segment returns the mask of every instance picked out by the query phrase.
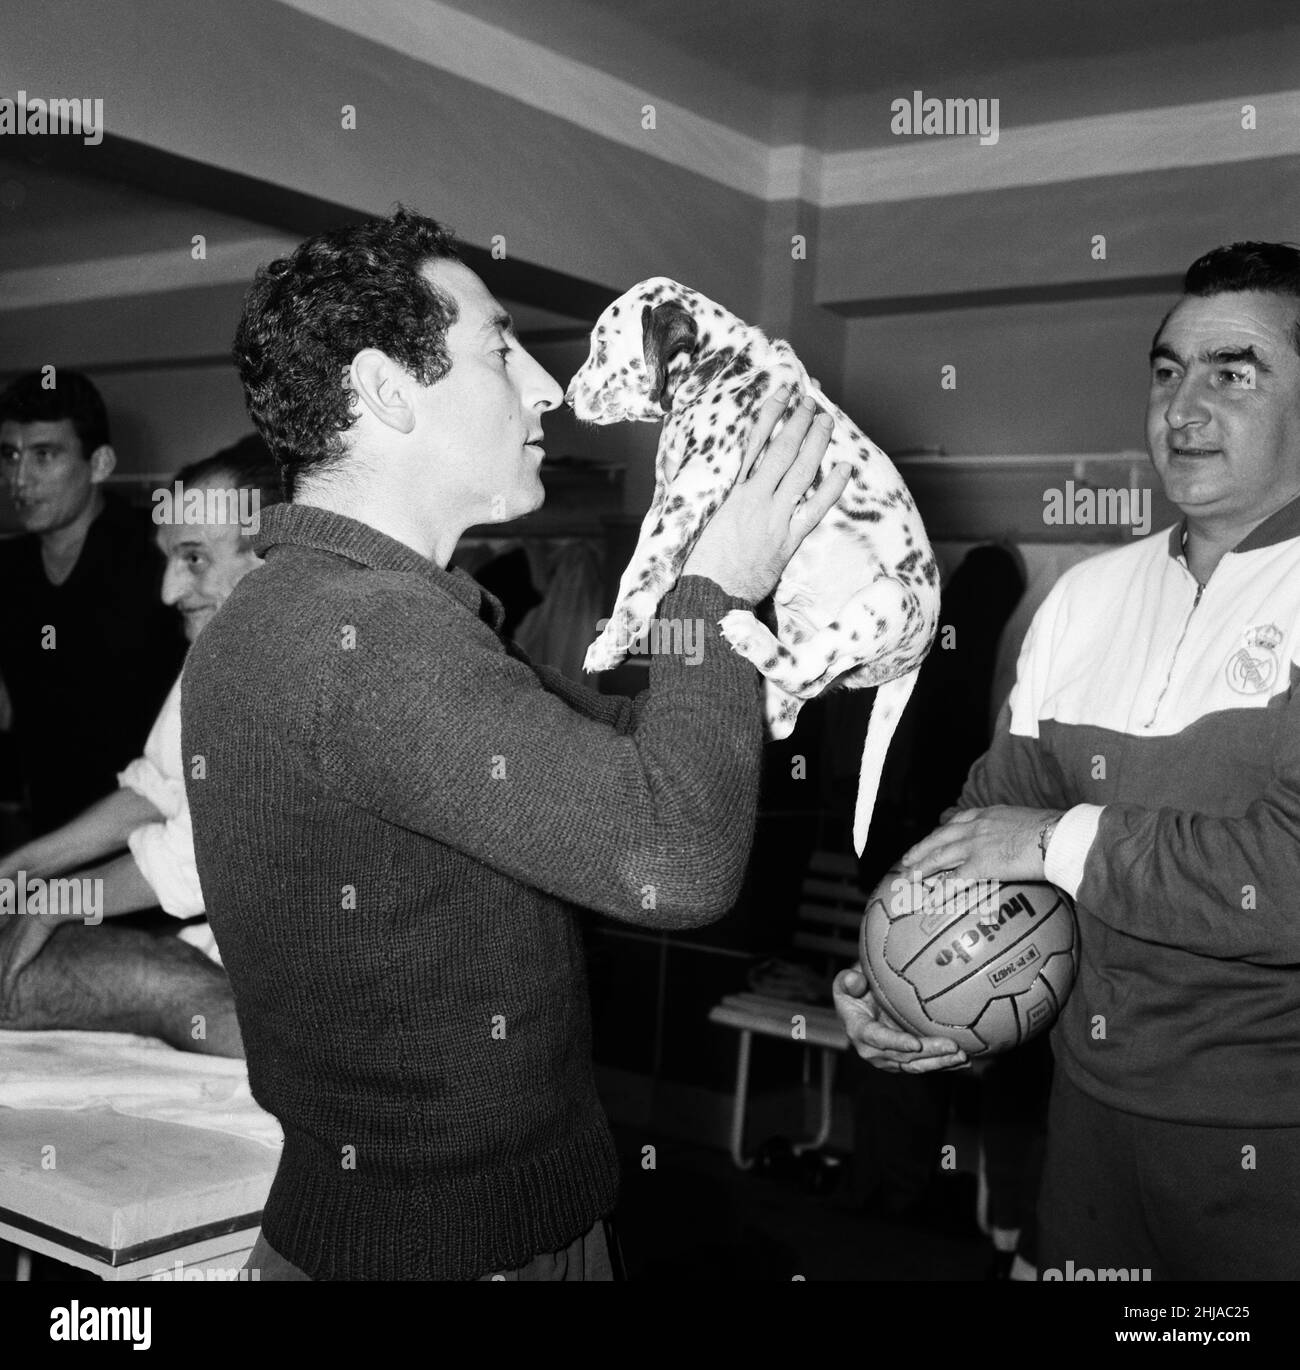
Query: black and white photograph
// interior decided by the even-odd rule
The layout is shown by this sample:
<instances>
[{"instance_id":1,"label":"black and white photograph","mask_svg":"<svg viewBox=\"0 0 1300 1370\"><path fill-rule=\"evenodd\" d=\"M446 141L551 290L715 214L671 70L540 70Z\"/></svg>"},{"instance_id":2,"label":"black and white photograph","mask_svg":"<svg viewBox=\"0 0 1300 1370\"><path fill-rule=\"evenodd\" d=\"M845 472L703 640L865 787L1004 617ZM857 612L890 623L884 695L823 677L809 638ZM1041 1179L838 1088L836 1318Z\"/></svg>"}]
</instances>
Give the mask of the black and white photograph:
<instances>
[{"instance_id":1,"label":"black and white photograph","mask_svg":"<svg viewBox=\"0 0 1300 1370\"><path fill-rule=\"evenodd\" d=\"M969 1350L1003 1324L1088 1355L1132 1343L1279 1348L1300 1266L1300 10L1289 0L193 0L0 1L0 1348L240 1349L292 1309L302 1354L442 1309L407 1283L624 1283L616 1306L516 1308L542 1346L609 1356L640 1321L664 1336L680 1296L728 1350L775 1354L768 1319L815 1357L814 1314L835 1320L830 1355ZM176 1284L361 1284L336 1296L175 1289Z\"/></svg>"}]
</instances>

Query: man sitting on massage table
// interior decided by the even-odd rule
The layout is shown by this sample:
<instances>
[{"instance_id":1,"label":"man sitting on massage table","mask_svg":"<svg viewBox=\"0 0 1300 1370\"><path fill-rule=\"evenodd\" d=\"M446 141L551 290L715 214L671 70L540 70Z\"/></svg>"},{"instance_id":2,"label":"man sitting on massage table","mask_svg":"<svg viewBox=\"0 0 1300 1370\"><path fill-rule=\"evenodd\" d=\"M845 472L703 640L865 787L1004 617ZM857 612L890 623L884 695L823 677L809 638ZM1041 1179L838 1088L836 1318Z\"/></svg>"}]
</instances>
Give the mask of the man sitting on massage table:
<instances>
[{"instance_id":1,"label":"man sitting on massage table","mask_svg":"<svg viewBox=\"0 0 1300 1370\"><path fill-rule=\"evenodd\" d=\"M181 920L205 913L195 860L181 753L180 682L177 678L146 741L144 753L118 775L119 788L62 826L0 858L0 896L0 1027L8 1029L86 1029L155 1035L178 1049L230 1057L244 1056L231 991L208 922L189 923L175 936L155 935L135 927L101 926L99 920L159 906ZM261 440L252 435L234 446L180 470L170 490L155 495L156 540L167 561L161 597L181 613L191 644L243 576L263 563L252 549L261 508L280 500L278 477ZM77 901L82 915L56 907L54 875L69 881L102 881L102 898ZM33 912L30 891L43 884L45 912Z\"/></svg>"}]
</instances>

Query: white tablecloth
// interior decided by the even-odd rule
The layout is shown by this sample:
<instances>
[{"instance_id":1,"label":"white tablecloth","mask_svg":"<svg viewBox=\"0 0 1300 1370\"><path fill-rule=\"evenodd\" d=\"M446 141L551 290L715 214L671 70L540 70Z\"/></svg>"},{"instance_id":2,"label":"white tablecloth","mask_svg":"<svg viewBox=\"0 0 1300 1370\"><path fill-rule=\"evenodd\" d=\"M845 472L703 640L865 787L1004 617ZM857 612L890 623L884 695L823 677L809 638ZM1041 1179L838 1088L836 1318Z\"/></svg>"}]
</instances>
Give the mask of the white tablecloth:
<instances>
[{"instance_id":1,"label":"white tablecloth","mask_svg":"<svg viewBox=\"0 0 1300 1370\"><path fill-rule=\"evenodd\" d=\"M283 1143L279 1123L255 1103L249 1089L246 1065L242 1060L179 1051L155 1039L120 1033L73 1031L0 1031L0 1106L21 1109L82 1109L105 1105L118 1113L218 1131L252 1140L277 1151Z\"/></svg>"}]
</instances>

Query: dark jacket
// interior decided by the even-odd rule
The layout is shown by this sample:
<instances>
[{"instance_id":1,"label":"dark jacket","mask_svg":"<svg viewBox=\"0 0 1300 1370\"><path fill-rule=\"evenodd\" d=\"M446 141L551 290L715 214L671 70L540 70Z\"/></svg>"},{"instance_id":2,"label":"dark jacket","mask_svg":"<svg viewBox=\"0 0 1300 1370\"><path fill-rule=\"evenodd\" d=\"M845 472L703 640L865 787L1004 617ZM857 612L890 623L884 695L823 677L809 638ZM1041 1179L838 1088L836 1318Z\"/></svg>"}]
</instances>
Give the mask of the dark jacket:
<instances>
[{"instance_id":1,"label":"dark jacket","mask_svg":"<svg viewBox=\"0 0 1300 1370\"><path fill-rule=\"evenodd\" d=\"M152 725L183 663L186 645L178 613L160 601L164 561L153 542L154 528L147 517L107 494L100 514L92 521L73 571L60 586L50 584L43 567L40 538L32 533L0 541L0 673L12 701L17 758L29 800L33 830L39 834L59 826L117 789L117 773L140 753Z\"/></svg>"}]
</instances>

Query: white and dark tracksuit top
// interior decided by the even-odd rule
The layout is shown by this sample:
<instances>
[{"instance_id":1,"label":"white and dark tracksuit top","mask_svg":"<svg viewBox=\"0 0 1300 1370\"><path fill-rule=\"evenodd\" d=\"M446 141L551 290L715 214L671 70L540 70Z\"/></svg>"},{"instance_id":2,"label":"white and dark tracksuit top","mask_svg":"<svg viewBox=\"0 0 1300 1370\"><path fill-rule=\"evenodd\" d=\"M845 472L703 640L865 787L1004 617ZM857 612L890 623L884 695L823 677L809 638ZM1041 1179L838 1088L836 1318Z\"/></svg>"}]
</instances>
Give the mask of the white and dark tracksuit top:
<instances>
[{"instance_id":1,"label":"white and dark tracksuit top","mask_svg":"<svg viewBox=\"0 0 1300 1370\"><path fill-rule=\"evenodd\" d=\"M1019 657L1017 681L991 747L966 779L961 808L1004 804L1066 809L1047 851L1046 876L1077 899L1082 952L1078 980L1052 1036L1057 1061L1075 1085L1100 1102L1134 1114L1179 1122L1239 1126L1300 1126L1300 602L1300 499L1266 520L1220 562L1204 586L1189 571L1181 549L1183 526L1090 559L1065 573L1037 612Z\"/></svg>"}]
</instances>

